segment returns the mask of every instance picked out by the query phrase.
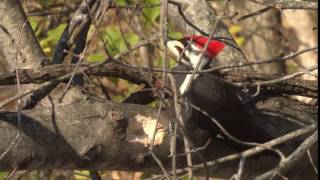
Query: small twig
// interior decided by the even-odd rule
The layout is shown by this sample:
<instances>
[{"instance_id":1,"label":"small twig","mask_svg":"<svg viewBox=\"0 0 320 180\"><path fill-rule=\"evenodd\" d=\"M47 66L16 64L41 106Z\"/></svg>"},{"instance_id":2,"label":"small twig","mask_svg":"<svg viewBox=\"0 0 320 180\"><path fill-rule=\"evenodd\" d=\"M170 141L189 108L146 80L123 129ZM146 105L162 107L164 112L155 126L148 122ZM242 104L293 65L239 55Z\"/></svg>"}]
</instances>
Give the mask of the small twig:
<instances>
[{"instance_id":1,"label":"small twig","mask_svg":"<svg viewBox=\"0 0 320 180\"><path fill-rule=\"evenodd\" d=\"M20 53L22 53L21 50L21 40L26 24L27 26L28 20L29 19L27 19L22 26L20 33L19 31L19 36L18 40L19 44L17 45L16 50L15 67L16 83L17 81L18 96L21 96L21 88L19 75L18 71L19 67L18 61ZM6 154L10 152L10 151L14 146L14 145L18 143L20 139L20 132L18 131L15 138L14 139L9 146L4 152L0 154L0 161L4 158ZM21 127L21 106L21 98L18 99L18 119L17 121L18 125L18 129L22 128ZM1 110L1 106L0 108Z\"/></svg>"},{"instance_id":2,"label":"small twig","mask_svg":"<svg viewBox=\"0 0 320 180\"><path fill-rule=\"evenodd\" d=\"M217 160L207 162L207 166L210 167L215 166L219 164L231 161L242 158L248 158L259 153L275 146L283 143L311 132L317 129L317 125L315 124L311 124L311 125L303 127L303 128L293 131L282 136L274 139L270 141L263 144L263 146L258 147L258 146L251 148L240 153L237 153L223 157L216 159ZM197 164L192 167L194 171L199 170L205 168L203 164ZM182 169L177 169L175 173L180 174L187 172L187 168L180 168ZM153 177L158 179L163 176L157 176Z\"/></svg>"},{"instance_id":3,"label":"small twig","mask_svg":"<svg viewBox=\"0 0 320 180\"><path fill-rule=\"evenodd\" d=\"M308 48L282 57L277 57L266 60L261 61L259 60L254 61L256 62L242 64L238 65L232 65L220 66L202 70L199 70L194 73L198 74L210 72L214 72L226 69L231 69L238 68L263 64L271 63L279 61L285 61L293 58L305 53L319 49L317 48L319 47L315 47L311 48ZM177 70L167 69L166 70L167 73L180 74L192 74L194 71ZM123 62L116 60L118 61L114 61L118 64L129 68L135 69L139 68L132 65L123 63ZM163 72L163 69L155 68L146 68L140 67L147 71L158 72Z\"/></svg>"},{"instance_id":4,"label":"small twig","mask_svg":"<svg viewBox=\"0 0 320 180\"><path fill-rule=\"evenodd\" d=\"M255 60L254 62L242 64L236 65L230 65L215 67L200 71L198 72L212 72L225 69L241 68L242 67L252 66L261 64L265 64L282 61L288 60L305 53L308 52L316 50L318 50L318 47L314 47L310 48L307 48L297 52L293 53L290 54L282 57L277 57L266 60Z\"/></svg>"},{"instance_id":5,"label":"small twig","mask_svg":"<svg viewBox=\"0 0 320 180\"><path fill-rule=\"evenodd\" d=\"M261 89L261 85L259 81L257 85L257 90L255 94L251 95L251 97L257 97L260 93Z\"/></svg>"},{"instance_id":6,"label":"small twig","mask_svg":"<svg viewBox=\"0 0 320 180\"><path fill-rule=\"evenodd\" d=\"M255 180L263 180L268 179L274 175L275 174L284 174L294 166L305 154L311 147L313 144L317 142L318 138L318 131L316 131L309 137L292 153L286 158L282 160L281 161L278 166L278 167L263 174L256 177Z\"/></svg>"},{"instance_id":7,"label":"small twig","mask_svg":"<svg viewBox=\"0 0 320 180\"><path fill-rule=\"evenodd\" d=\"M157 127L159 122L160 116L162 109L163 103L164 102L160 101L159 108L158 107L158 112L156 121L155 128L153 132L153 134L151 142L150 147L149 149L153 158L156 162L162 171L167 180L170 180L170 178L167 172L162 163L155 153L154 154L154 150L153 152L155 138L157 131Z\"/></svg>"},{"instance_id":8,"label":"small twig","mask_svg":"<svg viewBox=\"0 0 320 180\"><path fill-rule=\"evenodd\" d=\"M8 154L13 147L19 142L20 138L20 136L21 136L19 132L17 132L16 136L13 140L9 146L5 151L1 153L0 157L0 161L4 158L6 154Z\"/></svg>"},{"instance_id":9,"label":"small twig","mask_svg":"<svg viewBox=\"0 0 320 180\"><path fill-rule=\"evenodd\" d=\"M244 15L237 19L238 22L239 20L239 22L248 18L262 14L272 9L272 7L268 7L261 9L252 13L250 13L246 15Z\"/></svg>"},{"instance_id":10,"label":"small twig","mask_svg":"<svg viewBox=\"0 0 320 180\"><path fill-rule=\"evenodd\" d=\"M241 179L243 172L245 164L246 158L242 157L244 158L240 158L239 167L236 175L235 173L231 178L231 180L241 180Z\"/></svg>"},{"instance_id":11,"label":"small twig","mask_svg":"<svg viewBox=\"0 0 320 180\"><path fill-rule=\"evenodd\" d=\"M197 31L201 34L208 37L210 35L202 30L191 22L186 16L183 11L181 3L176 1L170 0L168 0L168 3L174 5L178 8L178 11L181 16L186 24L188 25ZM232 39L224 37L214 37L212 38L218 40L222 42L239 51L241 51L241 49L232 43L229 42L230 40L233 41Z\"/></svg>"},{"instance_id":12,"label":"small twig","mask_svg":"<svg viewBox=\"0 0 320 180\"><path fill-rule=\"evenodd\" d=\"M310 132L314 131L317 127L317 125L313 124L308 126L307 126L289 133L277 138L263 144L263 146L257 146L249 149L240 153L238 153L219 158L213 161L207 162L207 165L211 167L216 165L222 163L234 160L245 157L247 158L266 150L275 146L279 144L281 144L290 140L298 137ZM192 169L197 170L204 168L205 167L201 164L197 164L199 165L194 165ZM177 174L179 174L187 171L184 167L183 169L179 169L177 170Z\"/></svg>"},{"instance_id":13,"label":"small twig","mask_svg":"<svg viewBox=\"0 0 320 180\"><path fill-rule=\"evenodd\" d=\"M190 152L181 153L180 154L176 154L176 156L185 156L186 154L187 153L195 153L199 151L201 151L207 148L211 142L212 140L213 139L208 139L208 140L205 144L204 146L203 144L203 146L192 149L191 150Z\"/></svg>"},{"instance_id":14,"label":"small twig","mask_svg":"<svg viewBox=\"0 0 320 180\"><path fill-rule=\"evenodd\" d=\"M305 74L309 74L317 77L317 75L311 73L311 71L315 70L319 67L317 66L309 68L308 69L291 74L275 79L266 81L262 81L250 83L235 83L233 84L239 87L246 86L260 86L269 85L277 83L291 79L292 79Z\"/></svg>"},{"instance_id":15,"label":"small twig","mask_svg":"<svg viewBox=\"0 0 320 180\"><path fill-rule=\"evenodd\" d=\"M263 146L263 144L254 142L246 142L239 139L230 134L215 118L211 116L206 112L202 110L202 109L195 105L190 103L190 106L194 109L198 111L209 118L221 131L221 132L231 140L241 145L252 146ZM284 158L284 155L280 150L273 148L269 149L268 150L275 152L277 154L278 154L281 159Z\"/></svg>"},{"instance_id":16,"label":"small twig","mask_svg":"<svg viewBox=\"0 0 320 180\"><path fill-rule=\"evenodd\" d=\"M184 139L184 142L186 142L189 144L185 145L185 154L183 155L187 155L187 160L188 158L192 159L191 154L192 153L194 152L195 154L200 160L203 164L205 168L205 175L206 180L209 179L208 169L206 163L206 161L200 152L196 151L198 150L193 151L194 146L188 135L186 131L187 128L185 122L184 116L186 116L186 113L182 111L181 102L180 104L179 99L181 99L180 91L177 88L174 77L173 78L172 74L168 74L172 86L173 96L173 100L175 111L177 121L175 123L177 124L181 131L180 131ZM188 167L192 168L192 160L189 160L188 165ZM189 176L193 172L188 171ZM189 154L189 158L188 156Z\"/></svg>"},{"instance_id":17,"label":"small twig","mask_svg":"<svg viewBox=\"0 0 320 180\"><path fill-rule=\"evenodd\" d=\"M178 91L174 77L170 74L167 76L169 76L172 87L173 94L173 98L175 111L177 121L176 124L179 124L183 137L184 144L186 156L187 156L188 174L188 178L191 179L192 179L193 175L192 166L192 161L191 148L186 132L186 126L184 116L186 115L185 112L182 111L182 106L178 101L178 100L181 96L179 91ZM176 178L176 174L174 173L173 173L175 178ZM176 158L175 155L174 158Z\"/></svg>"},{"instance_id":18,"label":"small twig","mask_svg":"<svg viewBox=\"0 0 320 180\"><path fill-rule=\"evenodd\" d=\"M61 102L66 93L70 86L79 66L82 62L85 56L86 50L87 52L88 47L92 41L93 38L96 32L97 30L98 32L98 25L101 23L102 19L101 19L96 25L95 20L91 12L91 10L88 4L85 3L86 9L87 7L88 14L90 18L94 23L95 27L96 27L91 35L88 39L88 40L85 44L85 46L81 53L80 52L79 58L76 64L76 66L73 71L71 76L58 101ZM105 13L105 9L104 8L101 17ZM107 6L106 8L108 8Z\"/></svg>"},{"instance_id":19,"label":"small twig","mask_svg":"<svg viewBox=\"0 0 320 180\"><path fill-rule=\"evenodd\" d=\"M311 154L310 152L310 148L307 152L309 161L316 174L318 175L318 169L315 164Z\"/></svg>"},{"instance_id":20,"label":"small twig","mask_svg":"<svg viewBox=\"0 0 320 180\"><path fill-rule=\"evenodd\" d=\"M9 98L5 100L0 103L0 109L4 107L10 103L21 98L26 96L32 93L40 90L55 84L58 82L64 81L65 80L71 77L72 74L70 73L71 74L67 74L52 80L44 83L40 85L39 86L28 90L24 92L19 95L16 95ZM79 73L81 73L80 71Z\"/></svg>"},{"instance_id":21,"label":"small twig","mask_svg":"<svg viewBox=\"0 0 320 180\"><path fill-rule=\"evenodd\" d=\"M189 89L191 85L193 80L194 80L196 73L199 69L205 55L205 51L206 52L210 42L217 27L220 21L220 17L219 19L218 17L215 23L212 28L212 30L205 45L202 50L200 55L199 60L196 65L196 66L191 75L191 77L187 84L186 89L185 91L189 91L187 90Z\"/></svg>"}]
</instances>

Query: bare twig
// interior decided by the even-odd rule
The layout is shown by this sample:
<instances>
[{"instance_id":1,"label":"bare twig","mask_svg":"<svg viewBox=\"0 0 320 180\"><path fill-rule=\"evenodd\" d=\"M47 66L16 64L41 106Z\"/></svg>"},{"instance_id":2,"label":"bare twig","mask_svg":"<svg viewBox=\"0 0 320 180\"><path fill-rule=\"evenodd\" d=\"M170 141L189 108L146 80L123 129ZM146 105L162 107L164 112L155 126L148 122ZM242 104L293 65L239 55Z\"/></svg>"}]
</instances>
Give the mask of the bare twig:
<instances>
[{"instance_id":1,"label":"bare twig","mask_svg":"<svg viewBox=\"0 0 320 180\"><path fill-rule=\"evenodd\" d=\"M21 40L26 24L27 26L28 20L29 19L27 19L22 26L21 31L20 29L18 41L19 43L16 48L15 68L16 81L17 83L18 95L21 96L21 88L19 75L18 71L19 67L18 60L21 53ZM0 154L0 161L3 159L6 154L10 152L10 151L14 146L20 139L20 132L18 131L16 136L12 142L9 146L4 152ZM18 128L21 128L21 98L18 99ZM1 110L1 106L0 108Z\"/></svg>"},{"instance_id":2,"label":"bare twig","mask_svg":"<svg viewBox=\"0 0 320 180\"><path fill-rule=\"evenodd\" d=\"M268 179L274 175L275 174L283 174L289 170L290 170L292 166L296 164L306 153L311 147L313 144L317 142L318 138L318 131L316 131L301 144L291 155L284 159L282 159L278 166L278 167L263 174L256 177L255 180L261 180Z\"/></svg>"},{"instance_id":3,"label":"bare twig","mask_svg":"<svg viewBox=\"0 0 320 180\"><path fill-rule=\"evenodd\" d=\"M154 146L155 137L157 132L160 116L162 109L163 103L161 100L160 103L158 110L157 118L154 131L153 130L153 134L149 150L150 150L151 154L153 158L156 162L162 171L167 180L170 180L170 178L167 172L162 163L155 153L154 152L153 150Z\"/></svg>"},{"instance_id":4,"label":"bare twig","mask_svg":"<svg viewBox=\"0 0 320 180\"><path fill-rule=\"evenodd\" d=\"M233 83L236 85L240 87L247 86L256 86L260 87L264 85L269 85L274 84L291 79L292 79L299 76L306 74L307 74L318 77L317 76L317 75L311 73L311 71L315 70L319 67L317 66L315 66L302 71L296 72L292 74L287 75L276 79L266 81L262 81L250 83Z\"/></svg>"},{"instance_id":5,"label":"bare twig","mask_svg":"<svg viewBox=\"0 0 320 180\"><path fill-rule=\"evenodd\" d=\"M313 124L308 126L307 126L289 133L277 138L263 144L263 146L257 146L249 149L240 153L238 153L219 158L213 161L211 161L207 162L207 165L211 167L223 163L235 160L241 158L248 158L254 155L273 147L279 144L281 144L290 140L311 132L317 129L317 125ZM197 164L192 167L194 171L199 170L204 168L204 164ZM186 167L181 169L177 169L176 173L179 174L185 173L187 171Z\"/></svg>"},{"instance_id":6,"label":"bare twig","mask_svg":"<svg viewBox=\"0 0 320 180\"><path fill-rule=\"evenodd\" d=\"M254 62L242 64L236 65L230 65L215 67L200 71L198 72L212 72L225 69L241 68L242 67L252 66L261 64L265 64L282 61L288 60L305 53L308 52L316 50L318 50L318 47L314 47L310 48L307 48L297 52L293 53L290 54L282 57L277 57L266 60L255 60Z\"/></svg>"},{"instance_id":7,"label":"bare twig","mask_svg":"<svg viewBox=\"0 0 320 180\"><path fill-rule=\"evenodd\" d=\"M231 178L231 180L241 180L241 179L243 172L245 164L246 158L240 158L239 167L236 175L235 173Z\"/></svg>"},{"instance_id":8,"label":"bare twig","mask_svg":"<svg viewBox=\"0 0 320 180\"><path fill-rule=\"evenodd\" d=\"M310 148L307 152L309 161L316 174L318 175L318 169L315 164L312 156L310 152Z\"/></svg>"},{"instance_id":9,"label":"bare twig","mask_svg":"<svg viewBox=\"0 0 320 180\"><path fill-rule=\"evenodd\" d=\"M237 21L241 21L251 17L259 15L264 13L272 9L272 7L268 7L261 9L257 11L250 13L246 15L244 15L237 19Z\"/></svg>"}]
</instances>

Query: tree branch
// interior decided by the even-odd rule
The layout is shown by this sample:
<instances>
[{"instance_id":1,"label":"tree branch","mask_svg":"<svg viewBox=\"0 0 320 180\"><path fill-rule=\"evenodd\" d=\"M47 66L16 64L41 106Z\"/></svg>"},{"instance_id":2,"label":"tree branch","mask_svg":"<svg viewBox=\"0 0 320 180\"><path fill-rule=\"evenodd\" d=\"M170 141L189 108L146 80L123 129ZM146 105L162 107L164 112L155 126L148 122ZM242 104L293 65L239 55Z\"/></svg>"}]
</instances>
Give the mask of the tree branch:
<instances>
[{"instance_id":1,"label":"tree branch","mask_svg":"<svg viewBox=\"0 0 320 180\"><path fill-rule=\"evenodd\" d=\"M305 1L289 0L291 1L283 0L250 0L253 2L271 7L273 7L283 9L300 9L313 10L317 10L318 8L318 3L316 0L315 2L309 1Z\"/></svg>"}]
</instances>

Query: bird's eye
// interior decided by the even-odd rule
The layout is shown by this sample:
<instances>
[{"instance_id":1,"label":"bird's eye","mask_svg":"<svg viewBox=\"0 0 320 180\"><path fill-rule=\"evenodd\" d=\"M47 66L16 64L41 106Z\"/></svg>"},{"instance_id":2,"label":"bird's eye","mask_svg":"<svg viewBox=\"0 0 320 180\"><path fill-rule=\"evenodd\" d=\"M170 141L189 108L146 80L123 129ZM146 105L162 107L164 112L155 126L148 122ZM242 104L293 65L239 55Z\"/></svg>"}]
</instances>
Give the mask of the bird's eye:
<instances>
[{"instance_id":1,"label":"bird's eye","mask_svg":"<svg viewBox=\"0 0 320 180\"><path fill-rule=\"evenodd\" d=\"M174 47L179 51L180 55L183 51L183 49L181 47L177 46Z\"/></svg>"}]
</instances>

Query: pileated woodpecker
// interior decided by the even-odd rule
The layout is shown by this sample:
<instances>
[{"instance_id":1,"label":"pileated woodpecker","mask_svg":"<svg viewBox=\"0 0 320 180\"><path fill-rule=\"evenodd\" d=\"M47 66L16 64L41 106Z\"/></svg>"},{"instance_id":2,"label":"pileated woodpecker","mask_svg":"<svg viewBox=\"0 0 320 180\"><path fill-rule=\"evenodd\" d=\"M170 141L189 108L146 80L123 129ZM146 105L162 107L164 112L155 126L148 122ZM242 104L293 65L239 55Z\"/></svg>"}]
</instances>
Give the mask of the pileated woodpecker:
<instances>
[{"instance_id":1,"label":"pileated woodpecker","mask_svg":"<svg viewBox=\"0 0 320 180\"><path fill-rule=\"evenodd\" d=\"M242 141L262 143L269 139L266 132L256 124L250 116L243 103L240 99L235 88L218 77L210 73L201 73L195 75L193 79L191 80L191 74L175 74L174 77L176 81L177 87L179 87L180 93L186 100L208 114L215 119L234 137ZM193 35L185 37L179 40L170 40L167 45L169 49L177 58L181 60L173 69L186 71L190 70L190 67L195 68L199 61L202 50L208 40L206 37ZM208 116L197 110L191 108L191 120L195 122L199 128L206 130L214 138L221 136L229 143L238 147L243 147L240 145L232 142ZM224 43L216 40L211 40L201 62L198 70L203 70L208 68L210 63L224 48ZM192 82L189 88L187 87L190 80L193 81Z\"/></svg>"}]
</instances>

